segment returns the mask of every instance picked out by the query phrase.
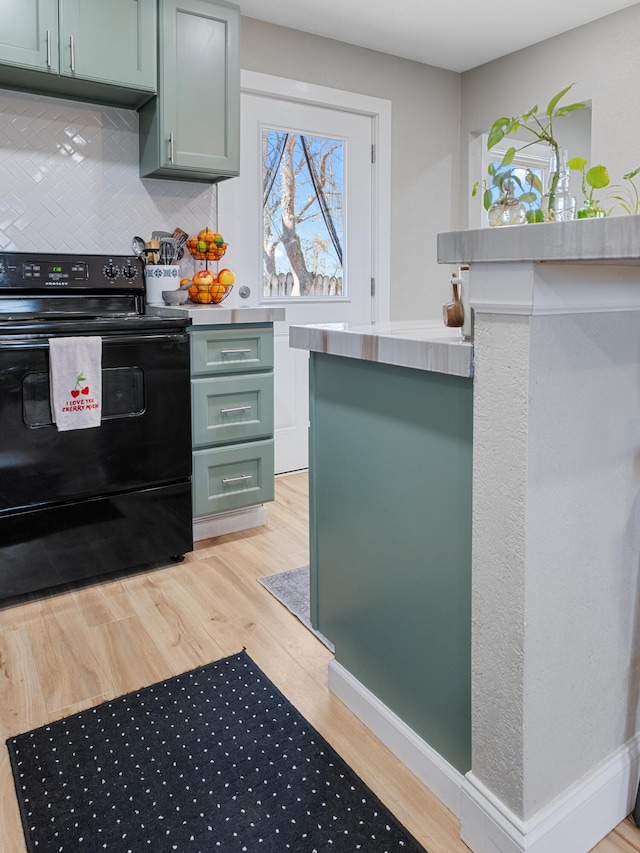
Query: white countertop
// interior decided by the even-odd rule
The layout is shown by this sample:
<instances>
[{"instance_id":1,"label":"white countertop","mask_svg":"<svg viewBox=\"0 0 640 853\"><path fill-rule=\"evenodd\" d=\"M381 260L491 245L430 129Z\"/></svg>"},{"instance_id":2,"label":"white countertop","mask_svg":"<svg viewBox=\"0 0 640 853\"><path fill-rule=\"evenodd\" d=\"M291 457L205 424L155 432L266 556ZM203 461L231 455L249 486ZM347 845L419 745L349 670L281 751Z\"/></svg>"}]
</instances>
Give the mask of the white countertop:
<instances>
[{"instance_id":1,"label":"white countertop","mask_svg":"<svg viewBox=\"0 0 640 853\"><path fill-rule=\"evenodd\" d=\"M235 308L222 305L208 304L199 305L187 302L184 306L146 305L146 313L164 316L182 317L186 316L190 318L193 325L217 325L273 322L285 320L285 309L281 307L241 307Z\"/></svg>"},{"instance_id":2,"label":"white countertop","mask_svg":"<svg viewBox=\"0 0 640 853\"><path fill-rule=\"evenodd\" d=\"M353 325L342 323L290 326L289 341L291 347L305 350L464 377L471 377L473 373L473 346L471 342L463 339L460 330L445 327L440 320L424 321L394 321L370 325Z\"/></svg>"},{"instance_id":3,"label":"white countertop","mask_svg":"<svg viewBox=\"0 0 640 853\"><path fill-rule=\"evenodd\" d=\"M566 222L553 222L442 233L437 235L437 257L439 263L454 263L515 262L520 261L569 263L617 263L640 264L640 215L625 215L593 219L583 219Z\"/></svg>"}]
</instances>

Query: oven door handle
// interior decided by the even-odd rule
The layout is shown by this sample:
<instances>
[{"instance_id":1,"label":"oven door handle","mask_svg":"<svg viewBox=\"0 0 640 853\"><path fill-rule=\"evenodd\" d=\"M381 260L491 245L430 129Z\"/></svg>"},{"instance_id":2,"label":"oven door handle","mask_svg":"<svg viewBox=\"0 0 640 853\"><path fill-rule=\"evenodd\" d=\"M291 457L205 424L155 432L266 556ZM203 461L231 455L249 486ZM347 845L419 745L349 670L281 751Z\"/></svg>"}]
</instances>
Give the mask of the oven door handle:
<instances>
[{"instance_id":1,"label":"oven door handle","mask_svg":"<svg viewBox=\"0 0 640 853\"><path fill-rule=\"evenodd\" d=\"M131 344L146 343L169 342L185 342L188 337L187 333L161 333L155 334L103 335L102 340L103 344ZM49 349L48 338L44 339L12 338L5 338L0 340L0 348L4 350L11 349Z\"/></svg>"}]
</instances>

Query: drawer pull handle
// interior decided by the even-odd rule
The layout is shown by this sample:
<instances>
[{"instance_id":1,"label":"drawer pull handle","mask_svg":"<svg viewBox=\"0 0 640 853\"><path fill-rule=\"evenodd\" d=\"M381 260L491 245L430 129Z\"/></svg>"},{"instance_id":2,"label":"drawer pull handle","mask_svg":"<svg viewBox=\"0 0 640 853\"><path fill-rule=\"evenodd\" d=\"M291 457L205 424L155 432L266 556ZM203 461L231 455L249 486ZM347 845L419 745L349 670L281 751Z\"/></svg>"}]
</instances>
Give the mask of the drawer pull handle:
<instances>
[{"instance_id":1,"label":"drawer pull handle","mask_svg":"<svg viewBox=\"0 0 640 853\"><path fill-rule=\"evenodd\" d=\"M252 350L249 348L244 349L237 349L219 350L222 355L236 354L240 354L251 353Z\"/></svg>"},{"instance_id":2,"label":"drawer pull handle","mask_svg":"<svg viewBox=\"0 0 640 853\"><path fill-rule=\"evenodd\" d=\"M172 131L169 134L169 162L174 165L174 135Z\"/></svg>"},{"instance_id":3,"label":"drawer pull handle","mask_svg":"<svg viewBox=\"0 0 640 853\"><path fill-rule=\"evenodd\" d=\"M51 68L51 34L50 30L46 30L46 62L47 68Z\"/></svg>"},{"instance_id":4,"label":"drawer pull handle","mask_svg":"<svg viewBox=\"0 0 640 853\"><path fill-rule=\"evenodd\" d=\"M245 406L232 407L221 409L219 413L224 414L247 411L251 409L250 404Z\"/></svg>"},{"instance_id":5,"label":"drawer pull handle","mask_svg":"<svg viewBox=\"0 0 640 853\"><path fill-rule=\"evenodd\" d=\"M233 483L241 481L252 480L253 475L246 474L237 477L223 478L221 482L224 484Z\"/></svg>"},{"instance_id":6,"label":"drawer pull handle","mask_svg":"<svg viewBox=\"0 0 640 853\"><path fill-rule=\"evenodd\" d=\"M75 67L75 46L74 37L70 35L70 68L71 72L75 72L76 68Z\"/></svg>"}]
</instances>

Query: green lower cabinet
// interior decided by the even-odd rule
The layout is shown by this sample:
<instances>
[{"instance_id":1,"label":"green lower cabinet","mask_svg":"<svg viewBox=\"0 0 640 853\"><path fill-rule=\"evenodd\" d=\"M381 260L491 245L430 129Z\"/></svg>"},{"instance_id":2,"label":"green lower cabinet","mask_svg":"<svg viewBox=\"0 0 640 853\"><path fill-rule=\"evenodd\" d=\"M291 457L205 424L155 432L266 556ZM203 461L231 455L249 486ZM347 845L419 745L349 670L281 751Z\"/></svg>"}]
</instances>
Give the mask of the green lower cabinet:
<instances>
[{"instance_id":1,"label":"green lower cabinet","mask_svg":"<svg viewBox=\"0 0 640 853\"><path fill-rule=\"evenodd\" d=\"M200 447L215 444L228 443L270 437L273 433L274 412L273 407L273 372L258 375L222 376L192 379L193 423L193 447Z\"/></svg>"},{"instance_id":2,"label":"green lower cabinet","mask_svg":"<svg viewBox=\"0 0 640 853\"><path fill-rule=\"evenodd\" d=\"M310 475L312 618L315 627L336 644L336 660L462 774L471 768L471 606L472 380L429 372L313 353L310 362Z\"/></svg>"},{"instance_id":3,"label":"green lower cabinet","mask_svg":"<svg viewBox=\"0 0 640 853\"><path fill-rule=\"evenodd\" d=\"M244 444L198 450L193 452L193 501L195 518L263 503L274 499L274 460L273 439Z\"/></svg>"},{"instance_id":4,"label":"green lower cabinet","mask_svg":"<svg viewBox=\"0 0 640 853\"><path fill-rule=\"evenodd\" d=\"M201 519L221 513L256 506L274 499L274 453L273 324L259 323L190 327L193 468L192 473L194 518Z\"/></svg>"}]
</instances>

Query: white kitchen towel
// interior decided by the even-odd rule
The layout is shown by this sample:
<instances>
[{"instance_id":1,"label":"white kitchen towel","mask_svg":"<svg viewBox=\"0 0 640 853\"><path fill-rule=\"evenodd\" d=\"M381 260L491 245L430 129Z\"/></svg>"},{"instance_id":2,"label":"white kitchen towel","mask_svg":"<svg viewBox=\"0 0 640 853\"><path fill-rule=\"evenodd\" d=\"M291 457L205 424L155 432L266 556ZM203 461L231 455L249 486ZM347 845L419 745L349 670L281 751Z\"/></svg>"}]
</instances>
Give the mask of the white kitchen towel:
<instances>
[{"instance_id":1,"label":"white kitchen towel","mask_svg":"<svg viewBox=\"0 0 640 853\"><path fill-rule=\"evenodd\" d=\"M50 365L50 394L52 418L59 431L89 428L100 426L102 405L102 338L95 336L89 337L61 337L49 339Z\"/></svg>"}]
</instances>

